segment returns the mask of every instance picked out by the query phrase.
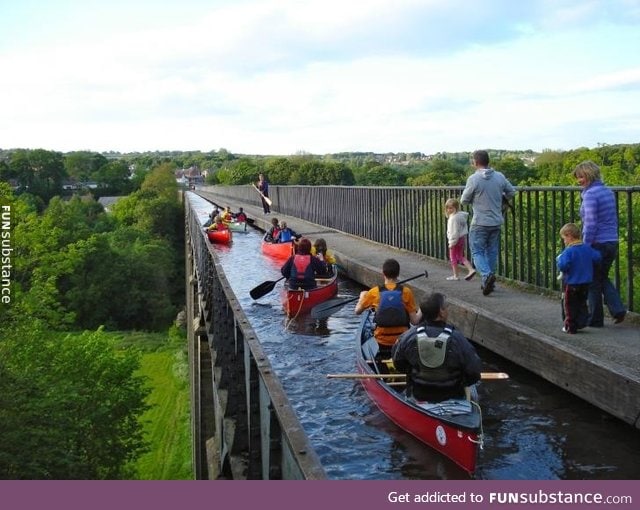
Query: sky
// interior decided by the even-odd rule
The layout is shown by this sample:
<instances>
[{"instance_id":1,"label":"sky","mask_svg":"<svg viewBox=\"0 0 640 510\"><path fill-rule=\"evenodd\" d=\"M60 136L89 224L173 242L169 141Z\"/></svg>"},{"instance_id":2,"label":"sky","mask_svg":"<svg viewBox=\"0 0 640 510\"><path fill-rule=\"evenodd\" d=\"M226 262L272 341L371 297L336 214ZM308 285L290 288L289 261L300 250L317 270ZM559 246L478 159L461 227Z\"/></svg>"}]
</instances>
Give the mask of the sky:
<instances>
[{"instance_id":1,"label":"sky","mask_svg":"<svg viewBox=\"0 0 640 510\"><path fill-rule=\"evenodd\" d=\"M471 151L481 148L516 150L568 150L605 144L640 143L640 0L109 0L0 0L0 149L37 148L67 152L77 150L105 151L220 150L244 154L292 155L301 152L323 154L349 151L425 153Z\"/></svg>"}]
</instances>

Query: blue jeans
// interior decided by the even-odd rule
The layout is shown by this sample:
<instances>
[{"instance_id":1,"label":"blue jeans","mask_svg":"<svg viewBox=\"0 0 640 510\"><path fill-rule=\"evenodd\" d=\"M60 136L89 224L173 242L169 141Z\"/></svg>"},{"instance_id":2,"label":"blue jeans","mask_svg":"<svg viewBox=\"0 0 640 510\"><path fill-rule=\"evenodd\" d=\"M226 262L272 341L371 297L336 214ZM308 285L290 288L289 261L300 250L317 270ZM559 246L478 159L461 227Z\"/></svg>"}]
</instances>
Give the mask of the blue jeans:
<instances>
[{"instance_id":1,"label":"blue jeans","mask_svg":"<svg viewBox=\"0 0 640 510\"><path fill-rule=\"evenodd\" d=\"M469 242L475 267L480 273L482 277L482 284L484 284L488 275L496 272L499 252L501 230L501 226L495 226L489 227L488 226L471 226L469 233Z\"/></svg>"},{"instance_id":2,"label":"blue jeans","mask_svg":"<svg viewBox=\"0 0 640 510\"><path fill-rule=\"evenodd\" d=\"M626 310L622 302L618 291L609 279L609 272L618 252L618 242L609 242L605 243L595 243L591 246L602 254L602 263L594 265L594 271L593 280L589 288L589 293L588 298L590 317L589 326L599 327L603 326L604 321L603 306L603 298L612 317L625 312Z\"/></svg>"}]
</instances>

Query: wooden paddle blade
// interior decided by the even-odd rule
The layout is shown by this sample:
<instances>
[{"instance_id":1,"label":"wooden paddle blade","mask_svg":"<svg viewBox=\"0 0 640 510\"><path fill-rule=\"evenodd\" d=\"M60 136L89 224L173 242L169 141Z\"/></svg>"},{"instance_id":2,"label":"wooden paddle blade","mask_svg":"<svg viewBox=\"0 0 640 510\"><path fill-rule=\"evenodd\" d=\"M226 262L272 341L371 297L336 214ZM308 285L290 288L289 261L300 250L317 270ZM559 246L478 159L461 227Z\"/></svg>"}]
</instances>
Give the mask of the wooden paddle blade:
<instances>
[{"instance_id":1,"label":"wooden paddle blade","mask_svg":"<svg viewBox=\"0 0 640 510\"><path fill-rule=\"evenodd\" d=\"M250 292L250 296L254 299L258 299L269 293L274 289L276 284L280 281L284 279L284 276L276 281L266 281L254 288Z\"/></svg>"},{"instance_id":2,"label":"wooden paddle blade","mask_svg":"<svg viewBox=\"0 0 640 510\"><path fill-rule=\"evenodd\" d=\"M331 299L319 304L312 308L310 314L313 319L323 319L328 317L334 313L343 306L349 303L357 301L359 297L349 298L348 299L338 298Z\"/></svg>"},{"instance_id":3,"label":"wooden paddle blade","mask_svg":"<svg viewBox=\"0 0 640 510\"><path fill-rule=\"evenodd\" d=\"M382 374L372 374L350 373L339 373L337 374L327 374L326 378L333 379L401 379L406 377L406 374L402 373ZM508 374L501 372L481 372L481 380L496 380L507 379L509 378Z\"/></svg>"},{"instance_id":4,"label":"wooden paddle blade","mask_svg":"<svg viewBox=\"0 0 640 510\"><path fill-rule=\"evenodd\" d=\"M509 379L509 375L507 373L501 372L482 372L481 375L481 379L484 380L500 380Z\"/></svg>"}]
</instances>

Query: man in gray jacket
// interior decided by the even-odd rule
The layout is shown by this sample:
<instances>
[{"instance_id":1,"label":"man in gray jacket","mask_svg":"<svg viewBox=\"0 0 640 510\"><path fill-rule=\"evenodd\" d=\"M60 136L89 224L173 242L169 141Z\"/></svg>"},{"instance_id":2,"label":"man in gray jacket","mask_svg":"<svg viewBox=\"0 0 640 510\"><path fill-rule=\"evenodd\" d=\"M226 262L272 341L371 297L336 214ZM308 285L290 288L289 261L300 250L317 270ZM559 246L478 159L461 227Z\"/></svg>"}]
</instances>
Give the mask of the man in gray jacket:
<instances>
[{"instance_id":1,"label":"man in gray jacket","mask_svg":"<svg viewBox=\"0 0 640 510\"><path fill-rule=\"evenodd\" d=\"M473 214L469 235L469 241L475 267L480 272L482 279L482 291L485 296L493 292L495 285L495 279L500 243L501 227L504 221L502 213L502 204L503 198L509 200L515 195L515 189L503 174L489 167L489 156L486 150L478 150L473 153L474 166L476 170L467 180L466 185L461 197L461 204L472 204Z\"/></svg>"}]
</instances>

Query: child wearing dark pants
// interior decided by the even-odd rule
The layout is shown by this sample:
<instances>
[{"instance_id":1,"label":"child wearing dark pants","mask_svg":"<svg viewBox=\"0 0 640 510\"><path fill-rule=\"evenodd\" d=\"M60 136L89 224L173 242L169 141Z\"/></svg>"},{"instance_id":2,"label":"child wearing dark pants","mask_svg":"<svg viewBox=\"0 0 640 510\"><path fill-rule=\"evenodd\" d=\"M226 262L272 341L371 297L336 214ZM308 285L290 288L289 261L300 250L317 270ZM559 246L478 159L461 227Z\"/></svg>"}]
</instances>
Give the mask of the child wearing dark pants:
<instances>
[{"instance_id":1,"label":"child wearing dark pants","mask_svg":"<svg viewBox=\"0 0 640 510\"><path fill-rule=\"evenodd\" d=\"M589 315L587 304L589 284L570 285L563 281L562 298L562 316L564 325L563 330L565 333L574 334L580 329L586 327L588 323Z\"/></svg>"},{"instance_id":2,"label":"child wearing dark pants","mask_svg":"<svg viewBox=\"0 0 640 510\"><path fill-rule=\"evenodd\" d=\"M578 330L588 326L589 313L587 303L589 286L593 278L593 266L601 262L601 256L599 252L581 241L581 231L574 223L567 223L560 230L560 235L565 245L565 250L556 258L557 267L562 273L562 317L564 322L563 331L570 334L575 334Z\"/></svg>"}]
</instances>

